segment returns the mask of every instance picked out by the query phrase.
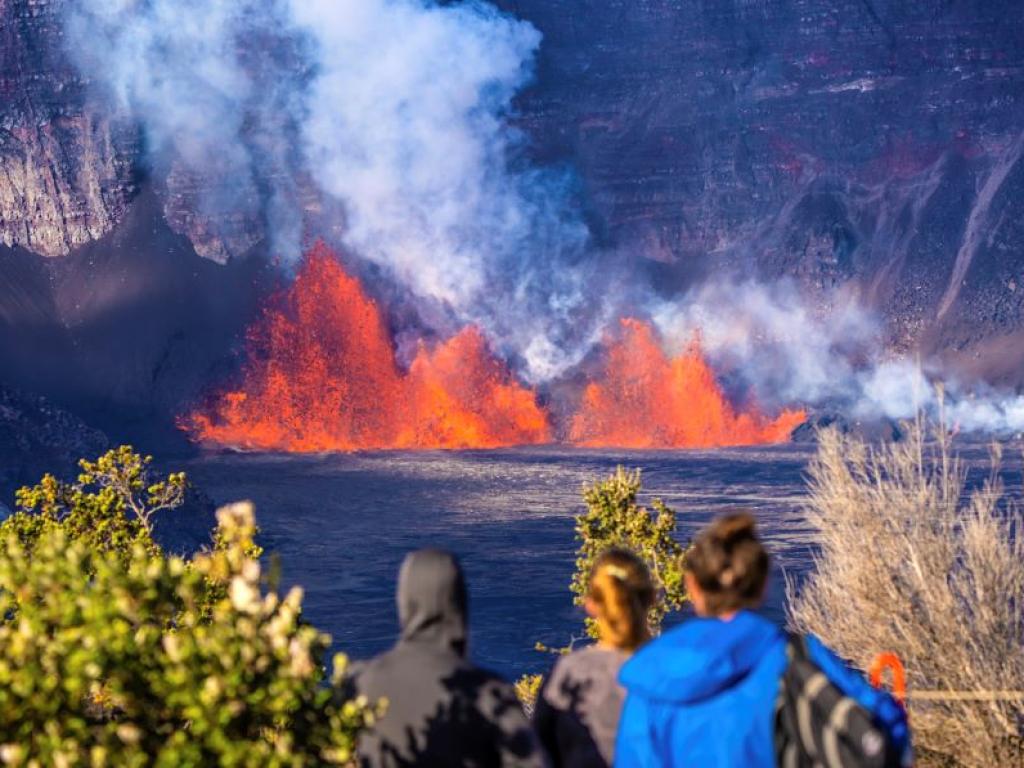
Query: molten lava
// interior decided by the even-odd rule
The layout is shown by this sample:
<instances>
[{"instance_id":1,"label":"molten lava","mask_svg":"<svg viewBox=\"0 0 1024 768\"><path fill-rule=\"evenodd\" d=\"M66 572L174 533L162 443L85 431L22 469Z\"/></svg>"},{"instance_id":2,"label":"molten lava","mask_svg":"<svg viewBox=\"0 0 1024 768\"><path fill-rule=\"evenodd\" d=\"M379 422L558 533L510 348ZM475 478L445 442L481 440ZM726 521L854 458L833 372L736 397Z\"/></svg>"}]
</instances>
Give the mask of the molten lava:
<instances>
[{"instance_id":1,"label":"molten lava","mask_svg":"<svg viewBox=\"0 0 1024 768\"><path fill-rule=\"evenodd\" d=\"M249 334L241 388L221 394L206 408L183 418L180 425L200 442L251 449L301 452L401 448L483 448L551 442L548 414L538 405L535 394L515 381L506 367L493 356L480 332L471 326L431 351L422 345L408 372L399 371L389 333L377 305L323 244L318 244L308 255L293 285L273 302Z\"/></svg>"},{"instance_id":2,"label":"molten lava","mask_svg":"<svg viewBox=\"0 0 1024 768\"><path fill-rule=\"evenodd\" d=\"M634 319L622 320L621 335L608 341L606 368L602 380L589 383L584 392L581 404L570 425L569 439L573 444L590 447L668 448L734 446L782 442L787 440L792 430L806 419L803 411L785 410L773 421L753 408L739 412L729 403L696 342L683 354L674 358L667 358L651 326Z\"/></svg>"},{"instance_id":3,"label":"molten lava","mask_svg":"<svg viewBox=\"0 0 1024 768\"><path fill-rule=\"evenodd\" d=\"M181 426L200 442L248 449L299 452L377 449L486 448L552 442L551 421L533 391L518 383L505 365L493 355L479 330L470 326L432 349L422 343L407 372L398 368L390 335L379 308L325 245L314 246L291 287L271 301L258 322L249 331L240 388L217 395L208 406L180 419ZM623 320L620 334L608 342L606 366L602 376L586 385L578 409L568 422L568 442L582 447L671 448L747 445L784 441L804 417L803 411L787 410L772 421L754 408L739 411L728 401L696 343L678 358L667 357L650 325L637 320Z\"/></svg>"}]
</instances>

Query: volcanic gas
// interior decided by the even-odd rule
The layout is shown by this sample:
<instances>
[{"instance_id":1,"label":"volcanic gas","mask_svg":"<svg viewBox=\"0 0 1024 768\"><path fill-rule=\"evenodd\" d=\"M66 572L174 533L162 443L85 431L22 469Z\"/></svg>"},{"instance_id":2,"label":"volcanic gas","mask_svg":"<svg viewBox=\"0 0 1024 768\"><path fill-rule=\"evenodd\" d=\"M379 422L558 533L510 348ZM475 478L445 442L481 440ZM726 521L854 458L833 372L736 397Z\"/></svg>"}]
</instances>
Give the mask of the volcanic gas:
<instances>
[{"instance_id":1,"label":"volcanic gas","mask_svg":"<svg viewBox=\"0 0 1024 768\"><path fill-rule=\"evenodd\" d=\"M422 342L409 368L400 367L381 309L326 245L318 244L308 253L293 284L272 298L248 334L239 385L214 394L205 405L180 419L178 424L199 443L248 449L305 452L387 449L488 448L555 442L553 416L540 404L537 393L517 380L507 365L494 355L481 331L472 325L434 347ZM604 373L584 387L576 413L565 420L567 442L580 446L668 448L744 445L784 441L805 416L800 411L786 411L773 421L754 408L739 412L729 403L697 344L672 360L665 355L653 329L640 320L623 320L620 334L607 340Z\"/></svg>"}]
</instances>

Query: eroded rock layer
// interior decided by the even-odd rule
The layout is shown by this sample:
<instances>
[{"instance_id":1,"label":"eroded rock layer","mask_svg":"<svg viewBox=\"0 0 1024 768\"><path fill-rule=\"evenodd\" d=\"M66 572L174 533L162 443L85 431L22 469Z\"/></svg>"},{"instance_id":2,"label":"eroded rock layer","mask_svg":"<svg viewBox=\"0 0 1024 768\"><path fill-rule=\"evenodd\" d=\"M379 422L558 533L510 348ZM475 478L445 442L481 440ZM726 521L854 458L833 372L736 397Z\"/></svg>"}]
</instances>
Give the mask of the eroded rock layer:
<instances>
[{"instance_id":1,"label":"eroded rock layer","mask_svg":"<svg viewBox=\"0 0 1024 768\"><path fill-rule=\"evenodd\" d=\"M85 84L69 64L63 50L59 3L52 0L0 0L0 241L9 246L18 245L44 256L60 256L109 232L120 221L136 189L134 169L139 149L138 133L131 124L88 104Z\"/></svg>"}]
</instances>

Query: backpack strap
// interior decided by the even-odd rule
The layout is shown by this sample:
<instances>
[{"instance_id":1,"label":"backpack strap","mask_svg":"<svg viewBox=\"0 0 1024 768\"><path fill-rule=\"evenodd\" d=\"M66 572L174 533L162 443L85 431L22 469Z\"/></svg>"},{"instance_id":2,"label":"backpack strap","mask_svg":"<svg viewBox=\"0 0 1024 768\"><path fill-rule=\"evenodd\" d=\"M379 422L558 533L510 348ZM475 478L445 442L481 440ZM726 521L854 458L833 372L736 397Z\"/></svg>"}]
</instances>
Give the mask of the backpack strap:
<instances>
[{"instance_id":1,"label":"backpack strap","mask_svg":"<svg viewBox=\"0 0 1024 768\"><path fill-rule=\"evenodd\" d=\"M787 630L785 634L787 641L787 656L790 661L795 659L806 660L810 659L806 636L796 632L792 632Z\"/></svg>"},{"instance_id":2,"label":"backpack strap","mask_svg":"<svg viewBox=\"0 0 1024 768\"><path fill-rule=\"evenodd\" d=\"M785 631L787 666L780 679L775 708L774 743L777 765L781 768L809 768L811 762L803 745L798 727L795 706L795 691L787 684L790 670L794 661L807 659L807 649L804 637L797 633Z\"/></svg>"}]
</instances>

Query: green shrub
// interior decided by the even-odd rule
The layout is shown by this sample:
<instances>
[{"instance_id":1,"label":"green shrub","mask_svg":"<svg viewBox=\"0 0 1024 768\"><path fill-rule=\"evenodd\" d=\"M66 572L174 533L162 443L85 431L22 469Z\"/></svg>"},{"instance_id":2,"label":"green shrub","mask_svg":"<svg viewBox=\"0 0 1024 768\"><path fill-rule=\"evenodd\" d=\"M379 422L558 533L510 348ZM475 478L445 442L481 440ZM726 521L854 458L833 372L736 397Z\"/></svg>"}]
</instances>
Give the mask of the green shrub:
<instances>
[{"instance_id":1,"label":"green shrub","mask_svg":"<svg viewBox=\"0 0 1024 768\"><path fill-rule=\"evenodd\" d=\"M344 656L335 656L332 678L327 681L323 661L331 639L301 620L301 589L282 596L263 587L251 505L244 503L220 509L213 547L188 561L164 555L150 537L152 512L173 506L185 477L173 474L163 485L146 479L146 461L123 448L93 463L85 462L77 484L62 484L52 478L19 493L19 518L0 527L0 758L5 766L307 766L351 763L356 736L380 711L362 700L344 701L337 685L346 668Z\"/></svg>"},{"instance_id":2,"label":"green shrub","mask_svg":"<svg viewBox=\"0 0 1024 768\"><path fill-rule=\"evenodd\" d=\"M654 500L652 512L638 505L637 497L641 488L641 470L629 472L619 467L609 477L584 488L583 495L587 511L576 518L576 537L580 544L577 552L576 567L571 584L575 604L582 605L586 598L592 566L598 556L611 547L623 547L633 551L645 561L651 573L657 596L649 617L649 624L653 634L657 634L668 612L680 610L687 599L683 577L682 547L675 538L677 528L676 513L659 499ZM587 619L587 630L590 637L596 637L596 623Z\"/></svg>"},{"instance_id":3,"label":"green shrub","mask_svg":"<svg viewBox=\"0 0 1024 768\"><path fill-rule=\"evenodd\" d=\"M44 532L59 528L71 539L82 539L93 548L102 551L115 551L125 558L136 543L153 552L159 550L152 537L155 514L178 507L183 503L187 480L184 473L173 473L162 479L153 478L150 467L153 457L137 455L131 446L123 445L92 461L82 460L78 463L82 471L75 482L64 482L47 473L36 486L19 489L16 495L16 511L0 525L0 537L15 534L30 551Z\"/></svg>"},{"instance_id":4,"label":"green shrub","mask_svg":"<svg viewBox=\"0 0 1024 768\"><path fill-rule=\"evenodd\" d=\"M582 494L587 510L576 518L575 532L579 547L576 554L576 569L569 585L575 605L584 605L589 587L589 578L595 559L611 547L623 547L637 553L648 565L656 590L656 599L647 619L652 633L657 635L668 612L680 610L687 599L683 575L683 548L675 538L677 530L676 513L660 500L653 500L653 511L638 505L637 500L641 487L641 473L639 469L629 472L620 466L607 478L584 487ZM524 675L516 683L516 692L527 713L531 712L542 682L542 675ZM585 621L587 636L597 638L596 622L588 617ZM557 653L568 653L572 646L552 649L538 642L537 650Z\"/></svg>"}]
</instances>

